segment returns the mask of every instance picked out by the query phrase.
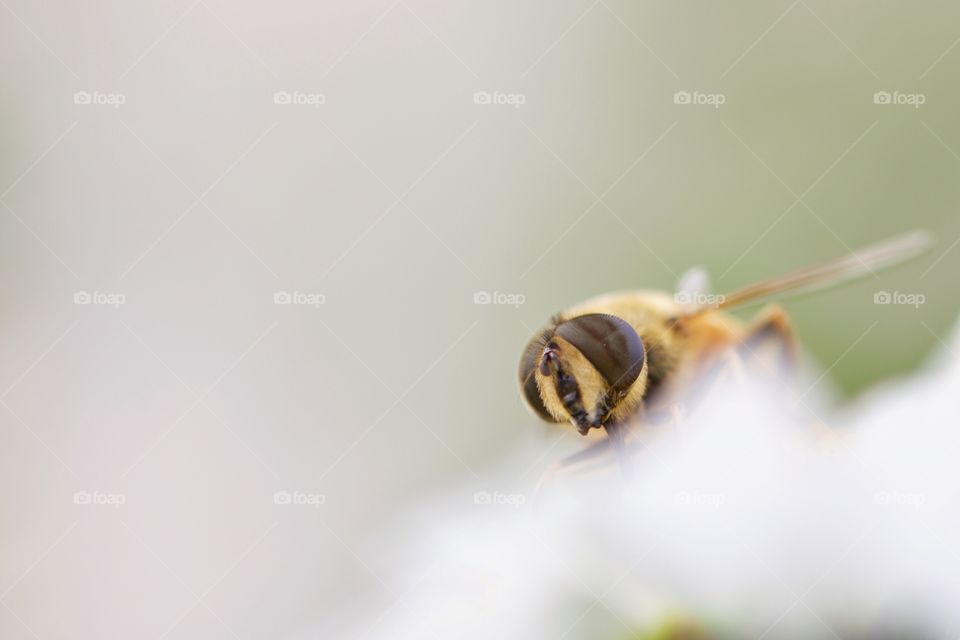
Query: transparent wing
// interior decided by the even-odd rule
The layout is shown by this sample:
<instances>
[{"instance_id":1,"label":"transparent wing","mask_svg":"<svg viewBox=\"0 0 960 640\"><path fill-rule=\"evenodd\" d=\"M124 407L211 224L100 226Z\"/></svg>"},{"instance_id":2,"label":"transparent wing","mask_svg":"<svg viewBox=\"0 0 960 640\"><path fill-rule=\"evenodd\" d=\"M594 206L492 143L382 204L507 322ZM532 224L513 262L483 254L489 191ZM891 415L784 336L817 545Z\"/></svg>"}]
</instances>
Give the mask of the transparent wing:
<instances>
[{"instance_id":1,"label":"transparent wing","mask_svg":"<svg viewBox=\"0 0 960 640\"><path fill-rule=\"evenodd\" d=\"M709 273L703 266L693 266L683 273L677 283L676 288L676 293L700 293L707 294L711 293L711 281Z\"/></svg>"},{"instance_id":2,"label":"transparent wing","mask_svg":"<svg viewBox=\"0 0 960 640\"><path fill-rule=\"evenodd\" d=\"M692 309L698 308L710 301L712 289L709 272L701 266L693 266L683 273L677 283L675 291L675 300L679 305L688 306Z\"/></svg>"},{"instance_id":3,"label":"transparent wing","mask_svg":"<svg viewBox=\"0 0 960 640\"><path fill-rule=\"evenodd\" d=\"M697 306L690 313L696 313L710 309L727 309L773 296L810 290L839 283L854 278L873 273L878 269L900 262L923 252L932 244L932 237L925 231L914 231L881 243L858 250L843 258L804 268L779 276L758 282Z\"/></svg>"}]
</instances>

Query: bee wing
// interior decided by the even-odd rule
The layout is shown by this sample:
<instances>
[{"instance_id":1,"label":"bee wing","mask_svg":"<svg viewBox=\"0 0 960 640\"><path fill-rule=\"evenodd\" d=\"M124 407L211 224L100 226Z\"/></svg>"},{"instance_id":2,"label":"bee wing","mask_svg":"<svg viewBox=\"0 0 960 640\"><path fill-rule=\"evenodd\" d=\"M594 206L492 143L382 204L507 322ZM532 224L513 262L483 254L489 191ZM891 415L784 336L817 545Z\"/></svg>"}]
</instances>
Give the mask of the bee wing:
<instances>
[{"instance_id":1,"label":"bee wing","mask_svg":"<svg viewBox=\"0 0 960 640\"><path fill-rule=\"evenodd\" d=\"M689 298L693 299L699 294L708 294L712 293L711 280L709 273L706 269L701 266L695 266L690 268L682 274L677 283L675 291L678 294L686 294Z\"/></svg>"},{"instance_id":2,"label":"bee wing","mask_svg":"<svg viewBox=\"0 0 960 640\"><path fill-rule=\"evenodd\" d=\"M807 267L776 277L767 279L718 297L718 303L700 306L689 313L697 313L710 309L727 309L773 296L810 290L835 284L868 274L874 274L875 270L891 265L922 253L932 244L932 238L926 231L917 230L856 251L845 257L817 265Z\"/></svg>"}]
</instances>

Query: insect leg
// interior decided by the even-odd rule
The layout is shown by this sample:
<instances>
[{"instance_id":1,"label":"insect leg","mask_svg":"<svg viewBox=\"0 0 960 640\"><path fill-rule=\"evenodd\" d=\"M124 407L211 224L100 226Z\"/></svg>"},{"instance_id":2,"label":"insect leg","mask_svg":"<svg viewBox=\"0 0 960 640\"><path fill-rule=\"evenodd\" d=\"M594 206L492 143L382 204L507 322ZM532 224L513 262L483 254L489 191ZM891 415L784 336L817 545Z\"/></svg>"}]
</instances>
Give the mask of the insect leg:
<instances>
[{"instance_id":1,"label":"insect leg","mask_svg":"<svg viewBox=\"0 0 960 640\"><path fill-rule=\"evenodd\" d=\"M785 381L789 381L797 367L798 349L796 338L789 318L782 308L776 305L769 305L760 311L748 328L743 340L743 356L748 359L761 358L773 363L775 373Z\"/></svg>"},{"instance_id":2,"label":"insect leg","mask_svg":"<svg viewBox=\"0 0 960 640\"><path fill-rule=\"evenodd\" d=\"M536 501L546 490L549 483L560 477L573 477L611 466L612 460L610 454L614 453L624 478L627 478L631 456L637 450L643 447L643 442L639 441L625 423L611 423L605 426L608 436L550 466L541 478L535 491Z\"/></svg>"},{"instance_id":3,"label":"insect leg","mask_svg":"<svg viewBox=\"0 0 960 640\"><path fill-rule=\"evenodd\" d=\"M626 481L629 471L629 453L624 439L625 435L624 433L627 427L624 423L612 422L604 426L610 445L616 455L622 476Z\"/></svg>"},{"instance_id":4,"label":"insect leg","mask_svg":"<svg viewBox=\"0 0 960 640\"><path fill-rule=\"evenodd\" d=\"M593 467L596 460L610 452L610 442L607 437L590 445L586 448L550 465L541 478L535 490L535 501L539 499L549 483L561 475L575 475L578 469L582 472Z\"/></svg>"},{"instance_id":5,"label":"insect leg","mask_svg":"<svg viewBox=\"0 0 960 640\"><path fill-rule=\"evenodd\" d=\"M674 425L681 423L685 415L696 413L702 405L719 393L724 393L731 384L738 385L745 380L744 361L749 352L745 344L738 348L732 346L724 348L711 356L691 381L688 386L680 391L683 404L683 413L676 412Z\"/></svg>"}]
</instances>

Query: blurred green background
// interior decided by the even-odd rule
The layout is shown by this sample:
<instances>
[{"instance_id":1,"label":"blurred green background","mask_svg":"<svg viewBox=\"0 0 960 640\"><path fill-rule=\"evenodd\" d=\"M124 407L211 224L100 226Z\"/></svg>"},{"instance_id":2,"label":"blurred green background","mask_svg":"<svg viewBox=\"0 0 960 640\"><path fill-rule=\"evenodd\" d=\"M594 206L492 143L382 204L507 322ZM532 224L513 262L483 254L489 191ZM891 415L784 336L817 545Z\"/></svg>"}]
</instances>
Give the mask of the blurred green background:
<instances>
[{"instance_id":1,"label":"blurred green background","mask_svg":"<svg viewBox=\"0 0 960 640\"><path fill-rule=\"evenodd\" d=\"M952 283L960 257L952 248L960 233L957 92L956 4L863 3L739 3L740 12L727 4L675 3L654 5L610 4L617 16L598 6L530 75L546 83L545 93L528 97L538 133L569 168L545 153L539 171L555 171L552 185L531 206L523 250L538 255L545 243L558 238L594 199L574 173L599 195L670 126L674 127L616 186L603 201L579 221L521 282L536 302L523 310L541 312L602 290L637 287L669 288L688 265L703 264L714 276L714 289L720 292L914 228L930 229L939 244L920 260L837 289L785 302L806 348L844 392L853 393L878 380L915 367L953 326L959 300ZM927 300L921 308L874 306L872 297L879 290L923 293ZM677 90L724 94L726 101L720 108L673 105L669 97ZM924 95L921 107L874 104L877 91ZM593 29L593 40L579 39ZM837 360L862 335L856 347Z\"/></svg>"}]
</instances>

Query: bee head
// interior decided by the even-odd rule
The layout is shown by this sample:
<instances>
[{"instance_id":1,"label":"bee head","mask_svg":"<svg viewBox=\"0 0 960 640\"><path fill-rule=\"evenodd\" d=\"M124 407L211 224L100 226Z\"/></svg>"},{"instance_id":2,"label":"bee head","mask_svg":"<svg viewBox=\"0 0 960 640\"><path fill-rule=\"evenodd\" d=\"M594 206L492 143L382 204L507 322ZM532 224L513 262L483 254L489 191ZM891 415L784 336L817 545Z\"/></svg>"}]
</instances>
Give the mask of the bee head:
<instances>
[{"instance_id":1,"label":"bee head","mask_svg":"<svg viewBox=\"0 0 960 640\"><path fill-rule=\"evenodd\" d=\"M645 351L640 337L630 324L618 317L605 314L586 314L562 321L547 328L530 341L521 359L519 371L522 394L529 407L540 417L548 421L571 422L583 435L593 428L603 426L611 412L624 397L645 370Z\"/></svg>"}]
</instances>

